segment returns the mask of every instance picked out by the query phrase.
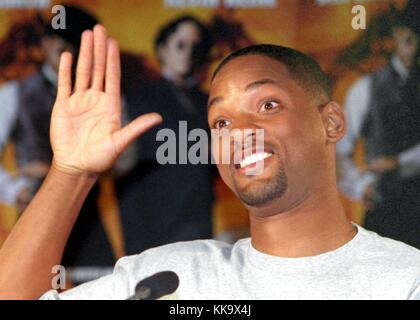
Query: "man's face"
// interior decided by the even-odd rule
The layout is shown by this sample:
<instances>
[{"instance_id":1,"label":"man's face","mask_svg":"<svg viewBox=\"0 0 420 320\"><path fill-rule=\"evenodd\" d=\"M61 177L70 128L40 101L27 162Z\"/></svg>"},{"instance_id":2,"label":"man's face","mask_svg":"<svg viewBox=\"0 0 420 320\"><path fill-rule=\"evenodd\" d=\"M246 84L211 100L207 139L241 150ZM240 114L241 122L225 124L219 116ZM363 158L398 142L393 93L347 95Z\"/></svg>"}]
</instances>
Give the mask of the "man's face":
<instances>
[{"instance_id":1,"label":"man's face","mask_svg":"<svg viewBox=\"0 0 420 320\"><path fill-rule=\"evenodd\" d=\"M407 68L411 68L415 61L416 54L419 48L419 38L417 34L407 27L399 27L394 30L393 35L395 46L395 51L402 61Z\"/></svg>"},{"instance_id":2,"label":"man's face","mask_svg":"<svg viewBox=\"0 0 420 320\"><path fill-rule=\"evenodd\" d=\"M165 44L161 45L159 48L158 53L163 67L170 71L174 75L177 77L184 77L190 75L194 70L194 51L201 41L201 33L198 27L192 22L185 22L180 24L175 32L169 36Z\"/></svg>"},{"instance_id":3,"label":"man's face","mask_svg":"<svg viewBox=\"0 0 420 320\"><path fill-rule=\"evenodd\" d=\"M248 207L263 208L274 208L291 206L295 203L301 201L316 184L326 166L326 138L325 129L319 108L320 100L314 98L292 79L286 67L276 60L260 55L251 55L234 59L224 66L214 79L210 90L208 120L211 129L240 129L264 130L264 153L271 156L263 160L264 169L261 175L247 175L245 170L234 164L218 164L218 168L223 180ZM221 151L213 150L213 154ZM233 154L233 145L230 150Z\"/></svg>"}]
</instances>

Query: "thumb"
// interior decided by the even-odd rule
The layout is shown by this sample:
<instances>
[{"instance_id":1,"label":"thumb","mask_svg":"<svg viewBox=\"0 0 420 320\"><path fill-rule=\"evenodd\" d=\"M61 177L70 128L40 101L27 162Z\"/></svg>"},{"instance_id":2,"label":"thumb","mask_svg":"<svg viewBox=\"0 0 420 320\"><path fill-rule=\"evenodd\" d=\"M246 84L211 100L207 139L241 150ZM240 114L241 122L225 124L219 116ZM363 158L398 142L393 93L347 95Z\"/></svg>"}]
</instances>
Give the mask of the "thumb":
<instances>
[{"instance_id":1,"label":"thumb","mask_svg":"<svg viewBox=\"0 0 420 320\"><path fill-rule=\"evenodd\" d=\"M137 138L147 132L147 131L161 123L163 119L161 115L157 113L149 113L140 116L135 119L127 125L119 130L113 134L117 153L120 154L126 149L128 145L134 141Z\"/></svg>"}]
</instances>

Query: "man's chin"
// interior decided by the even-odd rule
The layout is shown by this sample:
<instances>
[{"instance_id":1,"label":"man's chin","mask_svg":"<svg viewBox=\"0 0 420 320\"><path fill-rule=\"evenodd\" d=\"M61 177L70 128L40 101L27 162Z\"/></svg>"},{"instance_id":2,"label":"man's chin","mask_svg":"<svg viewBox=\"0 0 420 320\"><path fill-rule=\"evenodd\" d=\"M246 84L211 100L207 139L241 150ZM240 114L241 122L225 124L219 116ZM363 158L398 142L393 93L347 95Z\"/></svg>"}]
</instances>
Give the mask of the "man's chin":
<instances>
[{"instance_id":1,"label":"man's chin","mask_svg":"<svg viewBox=\"0 0 420 320\"><path fill-rule=\"evenodd\" d=\"M256 182L251 186L240 188L238 185L236 188L236 193L243 204L250 207L262 207L270 205L274 201L279 199L286 193L287 189L287 179L278 179L274 181L262 181Z\"/></svg>"},{"instance_id":2,"label":"man's chin","mask_svg":"<svg viewBox=\"0 0 420 320\"><path fill-rule=\"evenodd\" d=\"M231 176L233 184L233 189L241 201L246 205L250 207L262 207L270 204L275 200L281 198L286 193L288 185L288 179L284 167L279 165L275 166L274 158L272 158L271 162L268 162L268 166L265 166L264 171L261 175L246 175L237 170L233 171Z\"/></svg>"}]
</instances>

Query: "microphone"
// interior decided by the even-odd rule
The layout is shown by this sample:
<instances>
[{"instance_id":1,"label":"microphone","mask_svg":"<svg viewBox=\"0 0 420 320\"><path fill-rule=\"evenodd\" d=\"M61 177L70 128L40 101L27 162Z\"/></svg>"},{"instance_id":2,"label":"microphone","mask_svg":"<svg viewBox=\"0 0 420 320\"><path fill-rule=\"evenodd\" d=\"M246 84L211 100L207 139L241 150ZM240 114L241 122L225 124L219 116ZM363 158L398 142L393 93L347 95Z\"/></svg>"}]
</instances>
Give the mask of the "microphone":
<instances>
[{"instance_id":1,"label":"microphone","mask_svg":"<svg viewBox=\"0 0 420 320\"><path fill-rule=\"evenodd\" d=\"M140 281L136 286L135 290L135 294L127 300L156 300L161 297L167 295L171 294L176 291L179 285L179 279L176 273L169 271L164 271L155 274L151 276Z\"/></svg>"}]
</instances>

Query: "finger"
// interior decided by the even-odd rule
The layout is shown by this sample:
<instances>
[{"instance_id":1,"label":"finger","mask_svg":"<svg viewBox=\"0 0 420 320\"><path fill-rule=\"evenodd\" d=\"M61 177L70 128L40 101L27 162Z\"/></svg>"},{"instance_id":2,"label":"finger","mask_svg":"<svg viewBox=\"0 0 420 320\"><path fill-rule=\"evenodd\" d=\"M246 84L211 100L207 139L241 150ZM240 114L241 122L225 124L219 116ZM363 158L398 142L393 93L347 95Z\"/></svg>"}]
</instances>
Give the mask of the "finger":
<instances>
[{"instance_id":1,"label":"finger","mask_svg":"<svg viewBox=\"0 0 420 320\"><path fill-rule=\"evenodd\" d=\"M94 55L93 60L93 71L92 88L98 90L102 91L103 87L105 72L105 68L107 52L107 33L105 28L101 25L97 25L94 27L93 34Z\"/></svg>"},{"instance_id":2,"label":"finger","mask_svg":"<svg viewBox=\"0 0 420 320\"><path fill-rule=\"evenodd\" d=\"M150 129L162 122L162 116L156 113L149 113L138 117L126 126L115 133L114 134L115 144L118 154L121 154L127 147L127 146L137 138L142 135Z\"/></svg>"},{"instance_id":3,"label":"finger","mask_svg":"<svg viewBox=\"0 0 420 320\"><path fill-rule=\"evenodd\" d=\"M119 97L120 95L121 69L120 54L119 50L118 43L115 39L108 39L107 47L108 49L106 67L106 75L105 88L106 92Z\"/></svg>"},{"instance_id":4,"label":"finger","mask_svg":"<svg viewBox=\"0 0 420 320\"><path fill-rule=\"evenodd\" d=\"M71 78L72 56L70 52L63 52L60 59L58 78L57 89L57 100L61 100L69 98L71 94L72 89Z\"/></svg>"},{"instance_id":5,"label":"finger","mask_svg":"<svg viewBox=\"0 0 420 320\"><path fill-rule=\"evenodd\" d=\"M76 74L75 91L82 91L88 89L90 83L91 75L92 59L93 59L92 55L93 45L93 33L89 30L83 31L81 45L77 65Z\"/></svg>"}]
</instances>

